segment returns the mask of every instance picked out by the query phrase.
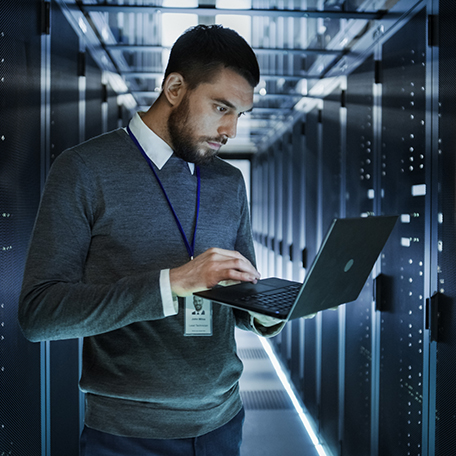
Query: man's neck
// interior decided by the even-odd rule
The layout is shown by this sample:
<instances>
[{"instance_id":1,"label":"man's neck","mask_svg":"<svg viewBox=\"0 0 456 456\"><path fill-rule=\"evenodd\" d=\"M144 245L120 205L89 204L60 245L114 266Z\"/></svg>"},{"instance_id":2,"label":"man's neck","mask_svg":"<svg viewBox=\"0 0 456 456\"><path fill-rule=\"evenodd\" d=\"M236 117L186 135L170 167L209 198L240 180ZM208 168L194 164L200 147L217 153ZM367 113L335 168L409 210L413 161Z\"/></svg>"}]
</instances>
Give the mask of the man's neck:
<instances>
[{"instance_id":1,"label":"man's neck","mask_svg":"<svg viewBox=\"0 0 456 456\"><path fill-rule=\"evenodd\" d=\"M167 123L168 121L169 111L166 105L165 107L166 102L161 95L149 109L148 111L140 114L141 118L145 125L164 141L171 147L172 147L168 132L168 127Z\"/></svg>"}]
</instances>

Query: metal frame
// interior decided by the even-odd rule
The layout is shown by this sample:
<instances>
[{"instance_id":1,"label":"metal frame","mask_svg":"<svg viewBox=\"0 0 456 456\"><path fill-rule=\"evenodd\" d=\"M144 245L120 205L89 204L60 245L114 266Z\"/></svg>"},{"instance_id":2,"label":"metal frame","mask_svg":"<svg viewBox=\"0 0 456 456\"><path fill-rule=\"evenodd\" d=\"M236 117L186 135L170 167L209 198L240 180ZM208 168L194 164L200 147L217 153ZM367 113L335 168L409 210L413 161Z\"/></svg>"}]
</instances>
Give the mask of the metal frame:
<instances>
[{"instance_id":1,"label":"metal frame","mask_svg":"<svg viewBox=\"0 0 456 456\"><path fill-rule=\"evenodd\" d=\"M45 183L50 166L50 124L51 110L50 103L51 67L51 37L47 30L42 30L41 41L41 103L40 115L41 133L40 155L41 159L40 181L40 191L42 191ZM40 342L40 365L41 399L41 456L49 456L51 449L50 396L50 341ZM50 24L51 16L51 12L50 3L43 1L41 6L43 15L47 16L46 19Z\"/></svg>"},{"instance_id":2,"label":"metal frame","mask_svg":"<svg viewBox=\"0 0 456 456\"><path fill-rule=\"evenodd\" d=\"M314 49L308 48L304 49L274 48L253 48L255 54L260 55L334 55L341 55L345 53L344 50L336 49ZM118 51L151 52L161 53L165 50L169 50L171 48L158 45L140 44L137 45L133 44L107 44L103 46L107 50L115 51L120 50Z\"/></svg>"},{"instance_id":3,"label":"metal frame","mask_svg":"<svg viewBox=\"0 0 456 456\"><path fill-rule=\"evenodd\" d=\"M117 5L111 4L107 5L93 4L78 2L78 6L82 11L89 12L101 12L116 13L120 12L127 13L149 13L147 14L160 13L195 14L202 16L214 16L222 14L234 15L251 16L282 17L305 18L355 19L376 20L381 18L387 13L384 11L374 11L370 12L358 11L338 11L304 10L272 9L229 9L201 6L194 8L165 7L142 5Z\"/></svg>"},{"instance_id":4,"label":"metal frame","mask_svg":"<svg viewBox=\"0 0 456 456\"><path fill-rule=\"evenodd\" d=\"M437 43L429 42L433 31L429 31L431 17L437 17L439 10L439 0L427 0L426 6L428 15L427 28L428 34L426 88L428 95L426 99L426 148L427 152L426 173L426 183L430 189L426 196L425 235L427 240L425 252L425 268L424 273L426 277L424 295L429 298L438 290L438 220L432 216L438 209L439 190L438 163L439 141L439 49ZM423 356L425 360L423 372L424 381L423 389L425 393L423 399L423 426L428 432L423 432L423 448L427 449L427 456L435 456L436 428L437 362L437 342L431 338L430 331L425 331Z\"/></svg>"}]
</instances>

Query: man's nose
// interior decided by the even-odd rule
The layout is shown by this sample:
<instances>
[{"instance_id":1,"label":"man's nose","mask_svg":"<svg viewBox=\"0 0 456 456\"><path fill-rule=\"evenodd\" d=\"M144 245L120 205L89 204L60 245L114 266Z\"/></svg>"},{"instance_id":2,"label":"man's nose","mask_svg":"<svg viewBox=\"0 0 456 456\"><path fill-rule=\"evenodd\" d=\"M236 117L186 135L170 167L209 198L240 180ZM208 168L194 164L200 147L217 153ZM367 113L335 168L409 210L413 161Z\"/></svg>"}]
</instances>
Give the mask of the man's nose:
<instances>
[{"instance_id":1,"label":"man's nose","mask_svg":"<svg viewBox=\"0 0 456 456\"><path fill-rule=\"evenodd\" d=\"M225 116L222 123L219 128L218 131L219 134L227 137L228 138L233 138L235 137L237 133L237 129L238 117L234 115L230 116Z\"/></svg>"}]
</instances>

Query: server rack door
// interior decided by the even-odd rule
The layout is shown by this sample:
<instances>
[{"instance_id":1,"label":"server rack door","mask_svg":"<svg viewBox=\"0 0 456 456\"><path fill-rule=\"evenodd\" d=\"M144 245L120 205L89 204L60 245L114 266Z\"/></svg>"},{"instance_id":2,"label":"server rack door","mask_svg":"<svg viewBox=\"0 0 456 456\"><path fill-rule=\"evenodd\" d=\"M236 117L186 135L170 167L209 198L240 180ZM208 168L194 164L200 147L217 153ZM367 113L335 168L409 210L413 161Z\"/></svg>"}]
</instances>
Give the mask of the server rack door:
<instances>
[{"instance_id":1,"label":"server rack door","mask_svg":"<svg viewBox=\"0 0 456 456\"><path fill-rule=\"evenodd\" d=\"M305 181L305 222L306 226L305 241L305 263L304 267L308 268L316 255L317 249L318 235L317 231L318 225L318 205L319 201L318 192L319 161L320 121L320 113L319 109L315 108L306 115L306 146L305 151L306 173L304 177ZM305 370L305 374L303 380L303 400L306 407L314 418L318 420L319 412L319 404L317 392L317 369L316 318L305 320L304 347L304 357L306 361Z\"/></svg>"},{"instance_id":2,"label":"server rack door","mask_svg":"<svg viewBox=\"0 0 456 456\"><path fill-rule=\"evenodd\" d=\"M281 270L277 271L281 277L291 279L290 244L291 246L292 210L292 188L291 161L292 133L287 132L281 139L281 155L279 159L281 163L281 199L278 203L281 207L280 213L278 219L281 225L279 247L280 262ZM292 324L287 324L282 332L281 343L281 347L282 359L292 373L293 367L291 362L292 338Z\"/></svg>"},{"instance_id":3,"label":"server rack door","mask_svg":"<svg viewBox=\"0 0 456 456\"><path fill-rule=\"evenodd\" d=\"M51 164L60 153L67 148L75 145L80 142L79 101L79 38L73 30L60 9L56 4L52 2L51 23L51 141Z\"/></svg>"},{"instance_id":4,"label":"server rack door","mask_svg":"<svg viewBox=\"0 0 456 456\"><path fill-rule=\"evenodd\" d=\"M363 456L370 453L371 443L371 399L372 377L372 314L373 284L370 276L357 301L346 306L345 377L344 439L343 444L344 453L354 456ZM374 164L376 160L374 153L373 90L374 82L374 60L371 56L354 72L347 79L347 93L346 97L347 117L346 213L347 217L357 217L374 213Z\"/></svg>"},{"instance_id":5,"label":"server rack door","mask_svg":"<svg viewBox=\"0 0 456 456\"><path fill-rule=\"evenodd\" d=\"M322 126L323 130L322 141L321 200L322 214L321 212L323 234L327 231L333 219L340 216L341 196L341 123L340 113L341 103L341 90L337 87L324 101L322 115ZM329 310L321 313L321 405L320 416L321 432L334 455L340 454L339 433L339 355L339 326L338 311Z\"/></svg>"},{"instance_id":6,"label":"server rack door","mask_svg":"<svg viewBox=\"0 0 456 456\"><path fill-rule=\"evenodd\" d=\"M381 315L381 354L379 440L379 454L388 456L412 454L421 454L422 448L423 346L424 297L425 209L425 90L425 11L414 17L382 46L382 154L385 173L382 177L382 212L386 214L402 214L401 220L396 227L385 249L381 267L388 280L384 290L386 303Z\"/></svg>"},{"instance_id":7,"label":"server rack door","mask_svg":"<svg viewBox=\"0 0 456 456\"><path fill-rule=\"evenodd\" d=\"M452 0L441 0L439 7L440 24L439 49L439 80L440 84L439 91L440 118L439 133L439 150L436 150L439 162L439 174L438 179L440 191L439 197L438 234L438 288L433 291L439 291L438 310L440 314L437 344L436 393L435 438L435 455L441 456L456 454L456 371L454 367L456 358L456 268L455 264L456 240L455 228L456 224L456 189L455 185L456 167L456 134L455 129L456 107L455 99L456 95L455 82L456 66L455 52L456 44L456 24L454 20L456 13L456 3Z\"/></svg>"},{"instance_id":8,"label":"server rack door","mask_svg":"<svg viewBox=\"0 0 456 456\"><path fill-rule=\"evenodd\" d=\"M282 274L284 278L292 278L292 265L290 253L293 240L292 236L293 224L293 167L292 157L293 149L293 140L294 138L292 132L288 132L284 139L282 166L284 187L282 196L283 200L282 229L282 243L281 247L282 265Z\"/></svg>"},{"instance_id":9,"label":"server rack door","mask_svg":"<svg viewBox=\"0 0 456 456\"><path fill-rule=\"evenodd\" d=\"M262 215L263 239L263 246L264 244L263 252L264 252L262 264L262 269L261 273L265 275L269 274L269 254L271 247L270 235L269 210L270 193L269 176L269 166L268 155L264 153L261 167L262 171L262 209L261 207Z\"/></svg>"},{"instance_id":10,"label":"server rack door","mask_svg":"<svg viewBox=\"0 0 456 456\"><path fill-rule=\"evenodd\" d=\"M17 309L27 248L39 202L41 182L40 127L41 32L38 27L39 21L39 9L35 0L4 0L2 4L0 18L0 234L0 432L0 454L23 456L40 456L42 449L40 366L41 345L28 342L23 336L17 322Z\"/></svg>"},{"instance_id":11,"label":"server rack door","mask_svg":"<svg viewBox=\"0 0 456 456\"><path fill-rule=\"evenodd\" d=\"M305 144L303 135L305 127L303 121L297 121L293 128L292 147L290 156L291 188L292 211L291 226L291 244L289 250L290 261L292 262L292 279L296 281L303 281L304 277L304 272L302 260L302 254L304 247L305 225L305 185L303 177L305 171L304 148ZM300 319L291 322L292 329L291 344L291 378L299 393L302 395L302 383L304 372L304 347L303 343L304 331L304 320Z\"/></svg>"},{"instance_id":12,"label":"server rack door","mask_svg":"<svg viewBox=\"0 0 456 456\"><path fill-rule=\"evenodd\" d=\"M270 192L271 198L269 205L270 222L273 227L273 235L271 235L270 266L270 273L274 276L282 277L282 257L280 253L280 248L283 239L282 232L283 202L284 185L283 174L283 138L275 142L271 149L271 154L269 160L270 182L273 186L273 191ZM273 339L278 351L282 354L283 363L287 365L288 361L286 355L286 338L287 329L285 328L278 336Z\"/></svg>"},{"instance_id":13,"label":"server rack door","mask_svg":"<svg viewBox=\"0 0 456 456\"><path fill-rule=\"evenodd\" d=\"M296 123L293 129L293 147L291 156L292 176L292 244L290 253L293 266L293 280L303 282L304 276L303 251L305 247L305 232L306 228L305 217L305 204L306 200L305 179L304 179L306 167L305 154L305 131L306 125L304 119Z\"/></svg>"},{"instance_id":14,"label":"server rack door","mask_svg":"<svg viewBox=\"0 0 456 456\"><path fill-rule=\"evenodd\" d=\"M275 187L276 181L275 177L274 156L274 148L272 147L268 149L267 162L267 172L266 179L267 183L266 186L268 195L267 206L267 222L268 230L267 237L268 243L267 247L268 251L268 257L267 262L268 270L267 272L268 276L272 276L276 275L275 266L275 255L274 251L276 231L276 203L275 205L276 197L276 192Z\"/></svg>"},{"instance_id":15,"label":"server rack door","mask_svg":"<svg viewBox=\"0 0 456 456\"><path fill-rule=\"evenodd\" d=\"M274 183L274 190L272 207L274 216L271 220L274 226L273 249L273 255L272 259L273 265L273 276L282 276L282 257L280 253L280 248L283 239L282 224L282 220L284 212L283 199L283 195L285 191L285 184L283 177L283 164L284 145L282 139L273 146L273 158L271 162L272 168L271 178Z\"/></svg>"},{"instance_id":16,"label":"server rack door","mask_svg":"<svg viewBox=\"0 0 456 456\"><path fill-rule=\"evenodd\" d=\"M263 276L265 267L267 226L264 221L265 215L265 205L264 201L266 197L266 190L264 184L264 177L265 161L263 156L255 156L252 165L252 225L255 242L257 266L258 269Z\"/></svg>"},{"instance_id":17,"label":"server rack door","mask_svg":"<svg viewBox=\"0 0 456 456\"><path fill-rule=\"evenodd\" d=\"M78 37L58 6L54 2L51 14L51 126L50 133L51 141L50 162L52 163L63 150L76 144L80 141L79 116L79 75L78 60L80 45ZM74 340L50 342L50 387L51 397L50 401L51 415L51 456L59 456L63 454L70 456L78 456L79 426L80 419L78 382L79 376L79 340Z\"/></svg>"}]
</instances>

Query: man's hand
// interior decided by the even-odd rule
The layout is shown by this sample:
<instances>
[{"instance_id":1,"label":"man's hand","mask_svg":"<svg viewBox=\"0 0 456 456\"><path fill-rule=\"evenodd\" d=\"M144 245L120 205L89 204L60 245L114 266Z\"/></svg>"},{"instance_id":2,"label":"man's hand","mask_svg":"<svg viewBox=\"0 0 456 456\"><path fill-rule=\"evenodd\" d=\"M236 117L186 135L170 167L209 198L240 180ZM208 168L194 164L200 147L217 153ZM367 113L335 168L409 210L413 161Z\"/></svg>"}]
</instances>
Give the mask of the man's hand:
<instances>
[{"instance_id":1,"label":"man's hand","mask_svg":"<svg viewBox=\"0 0 456 456\"><path fill-rule=\"evenodd\" d=\"M195 292L212 288L222 281L252 282L255 283L260 278L260 274L246 258L238 252L215 248L211 248L184 265L170 270L170 280L172 292L178 296L188 296Z\"/></svg>"}]
</instances>

